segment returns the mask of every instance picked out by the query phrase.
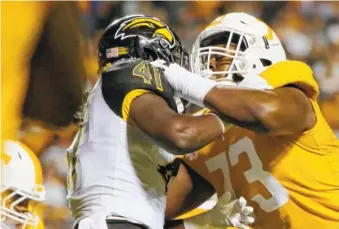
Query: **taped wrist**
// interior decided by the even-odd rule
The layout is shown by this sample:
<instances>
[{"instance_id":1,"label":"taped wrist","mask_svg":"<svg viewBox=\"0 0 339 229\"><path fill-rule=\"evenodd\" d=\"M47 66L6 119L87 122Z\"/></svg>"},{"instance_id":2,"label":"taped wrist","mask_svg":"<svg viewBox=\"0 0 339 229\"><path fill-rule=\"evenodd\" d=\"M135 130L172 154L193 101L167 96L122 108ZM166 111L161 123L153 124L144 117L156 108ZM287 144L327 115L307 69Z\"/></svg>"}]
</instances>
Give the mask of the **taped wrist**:
<instances>
[{"instance_id":1,"label":"taped wrist","mask_svg":"<svg viewBox=\"0 0 339 229\"><path fill-rule=\"evenodd\" d=\"M204 107L204 106L203 102L206 95L209 91L217 85L218 84L214 81L206 78L203 78L197 75L186 70L184 72L182 69L178 70L177 71L175 67L172 69L168 71L173 71L178 73L180 75L177 75L176 79L177 82L175 83L174 88L178 93L180 95L185 99L199 106ZM170 74L172 75L176 75L177 74Z\"/></svg>"}]
</instances>

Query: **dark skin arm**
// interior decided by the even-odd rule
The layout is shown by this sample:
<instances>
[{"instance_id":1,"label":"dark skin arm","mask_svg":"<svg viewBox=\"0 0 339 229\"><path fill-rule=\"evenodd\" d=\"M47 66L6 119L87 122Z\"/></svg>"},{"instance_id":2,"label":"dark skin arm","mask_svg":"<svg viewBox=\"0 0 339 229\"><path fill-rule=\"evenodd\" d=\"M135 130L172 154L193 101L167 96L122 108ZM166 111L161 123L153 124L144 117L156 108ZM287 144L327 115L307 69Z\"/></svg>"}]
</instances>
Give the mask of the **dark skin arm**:
<instances>
[{"instance_id":1,"label":"dark skin arm","mask_svg":"<svg viewBox=\"0 0 339 229\"><path fill-rule=\"evenodd\" d=\"M303 91L293 85L266 91L256 90L247 90L214 87L206 96L204 102L207 107L218 113L219 117L226 121L251 130L260 134L281 135L300 134L307 130L311 129L316 124L316 117L311 104L308 98ZM227 102L223 99L219 98L227 98Z\"/></svg>"},{"instance_id":2,"label":"dark skin arm","mask_svg":"<svg viewBox=\"0 0 339 229\"><path fill-rule=\"evenodd\" d=\"M166 220L170 220L175 218L194 209L203 203L213 195L215 191L212 185L198 174L193 169L186 165L182 163L180 166L179 171L177 175L170 184L168 188L167 197L167 202L165 214Z\"/></svg>"},{"instance_id":3,"label":"dark skin arm","mask_svg":"<svg viewBox=\"0 0 339 229\"><path fill-rule=\"evenodd\" d=\"M168 188L167 197L167 202L165 214L166 219L166 223L165 228L169 228L174 229L184 228L182 220L172 220L175 218L199 206L213 195L215 191L211 184L203 178L192 169L186 165L182 163L180 166L177 176L174 179L170 184Z\"/></svg>"},{"instance_id":4,"label":"dark skin arm","mask_svg":"<svg viewBox=\"0 0 339 229\"><path fill-rule=\"evenodd\" d=\"M222 129L219 120L213 115L199 116L195 117L187 115L180 115L173 111L168 105L164 99L154 94L145 94L134 99L131 104L129 114L129 123L139 128L148 135L160 146L166 150L174 154L183 154L195 151L201 148L222 134Z\"/></svg>"},{"instance_id":5,"label":"dark skin arm","mask_svg":"<svg viewBox=\"0 0 339 229\"><path fill-rule=\"evenodd\" d=\"M50 10L45 22L44 27L33 56L31 60L30 76L29 85L23 111L24 117L41 121L49 127L54 128L65 127L72 123L74 114L79 108L82 102L86 82L80 43L80 22L78 18L80 14L75 2L54 2L50 4Z\"/></svg>"}]
</instances>

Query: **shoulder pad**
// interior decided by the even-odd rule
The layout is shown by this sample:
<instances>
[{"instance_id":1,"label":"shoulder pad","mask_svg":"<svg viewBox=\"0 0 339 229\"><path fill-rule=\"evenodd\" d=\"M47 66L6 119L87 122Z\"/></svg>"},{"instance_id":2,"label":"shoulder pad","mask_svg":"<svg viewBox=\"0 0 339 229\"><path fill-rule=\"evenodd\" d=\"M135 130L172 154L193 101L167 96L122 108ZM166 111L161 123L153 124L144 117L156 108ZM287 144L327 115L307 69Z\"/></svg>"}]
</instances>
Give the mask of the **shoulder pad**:
<instances>
[{"instance_id":1,"label":"shoulder pad","mask_svg":"<svg viewBox=\"0 0 339 229\"><path fill-rule=\"evenodd\" d=\"M283 61L272 65L265 70L261 75L273 88L283 87L289 84L293 84L299 87L305 92L307 96L313 99L316 99L319 93L319 88L313 76L313 71L306 63L298 61Z\"/></svg>"},{"instance_id":2,"label":"shoulder pad","mask_svg":"<svg viewBox=\"0 0 339 229\"><path fill-rule=\"evenodd\" d=\"M103 96L107 104L116 114L124 119L128 118L129 107L132 101L139 96L148 93L154 93L160 96L166 100L168 104L173 110L177 111L176 103L174 99L174 92L162 72L158 69L152 66L149 62L138 59L133 59L126 61L120 61L109 67L101 74L102 82L102 90Z\"/></svg>"}]
</instances>

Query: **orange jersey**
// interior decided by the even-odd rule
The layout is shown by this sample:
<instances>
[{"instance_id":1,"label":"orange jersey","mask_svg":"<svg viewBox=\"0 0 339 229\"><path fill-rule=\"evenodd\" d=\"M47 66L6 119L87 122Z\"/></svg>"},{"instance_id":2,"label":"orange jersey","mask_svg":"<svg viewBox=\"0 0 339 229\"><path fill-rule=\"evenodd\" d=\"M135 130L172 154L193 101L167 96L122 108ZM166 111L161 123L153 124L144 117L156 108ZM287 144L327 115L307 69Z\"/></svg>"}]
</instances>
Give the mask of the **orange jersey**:
<instances>
[{"instance_id":1,"label":"orange jersey","mask_svg":"<svg viewBox=\"0 0 339 229\"><path fill-rule=\"evenodd\" d=\"M312 72L307 65L294 61L286 61L274 65L261 74L274 88L280 87L292 83L298 85L306 94L310 100L317 118L317 123L312 129L300 135L276 136L258 135L246 129L234 126L227 131L222 138L216 140L197 152L196 157L185 157L184 161L211 183L220 197L227 190L237 197L244 196L248 201L249 205L254 206L256 221L253 227L257 229L281 229L285 228L298 229L332 229L339 228L339 143L335 136L323 117L316 101L318 93L318 87L313 78Z\"/></svg>"},{"instance_id":2,"label":"orange jersey","mask_svg":"<svg viewBox=\"0 0 339 229\"><path fill-rule=\"evenodd\" d=\"M321 101L320 106L323 114L325 118L331 127L333 129L339 131L339 94L336 94L330 98L324 99Z\"/></svg>"},{"instance_id":3,"label":"orange jersey","mask_svg":"<svg viewBox=\"0 0 339 229\"><path fill-rule=\"evenodd\" d=\"M22 110L28 86L30 66L30 62L43 28L48 9L48 3L44 2L12 2L6 1L1 3L1 66L2 64L1 73L1 147L3 144L4 139L16 140L19 126L20 127ZM33 205L28 207L34 209L34 213L42 219L43 205L34 206ZM37 228L42 229L45 227L41 219ZM39 164L40 171L37 171L37 176L42 176L42 172ZM30 154L34 153L27 149Z\"/></svg>"},{"instance_id":4,"label":"orange jersey","mask_svg":"<svg viewBox=\"0 0 339 229\"><path fill-rule=\"evenodd\" d=\"M17 131L20 125L22 108L27 90L30 65L30 61L44 25L45 18L47 14L47 2L12 2L6 1L1 3L1 56L2 62L1 77L1 108L2 139L16 139Z\"/></svg>"}]
</instances>

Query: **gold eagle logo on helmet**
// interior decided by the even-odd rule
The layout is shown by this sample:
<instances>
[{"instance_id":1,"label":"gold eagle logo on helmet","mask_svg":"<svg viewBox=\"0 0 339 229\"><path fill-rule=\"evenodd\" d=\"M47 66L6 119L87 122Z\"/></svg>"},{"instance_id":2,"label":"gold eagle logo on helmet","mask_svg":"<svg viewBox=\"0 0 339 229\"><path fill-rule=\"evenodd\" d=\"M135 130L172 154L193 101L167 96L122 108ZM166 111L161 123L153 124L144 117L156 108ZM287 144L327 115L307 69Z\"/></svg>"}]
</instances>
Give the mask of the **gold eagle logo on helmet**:
<instances>
[{"instance_id":1,"label":"gold eagle logo on helmet","mask_svg":"<svg viewBox=\"0 0 339 229\"><path fill-rule=\"evenodd\" d=\"M139 35L137 32L140 27L145 27L151 31L154 31L151 39L156 38L157 34L158 35L165 39L169 44L170 48L173 48L175 44L175 41L173 33L169 30L168 26L162 22L154 18L144 17L139 17L132 19L121 24L115 35L115 38L121 37L122 40L126 38L133 37ZM150 39L145 37L144 37L146 39Z\"/></svg>"}]
</instances>

